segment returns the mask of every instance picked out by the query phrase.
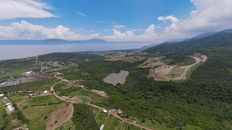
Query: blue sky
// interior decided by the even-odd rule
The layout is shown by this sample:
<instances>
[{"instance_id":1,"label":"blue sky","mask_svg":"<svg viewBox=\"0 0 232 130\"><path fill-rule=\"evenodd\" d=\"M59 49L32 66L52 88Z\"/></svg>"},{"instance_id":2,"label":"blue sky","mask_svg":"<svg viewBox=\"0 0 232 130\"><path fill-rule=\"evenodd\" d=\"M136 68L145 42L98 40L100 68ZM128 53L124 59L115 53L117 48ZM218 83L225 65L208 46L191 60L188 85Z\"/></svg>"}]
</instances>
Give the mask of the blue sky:
<instances>
[{"instance_id":1,"label":"blue sky","mask_svg":"<svg viewBox=\"0 0 232 130\"><path fill-rule=\"evenodd\" d=\"M44 39L55 38L71 40L81 40L95 38L101 38L106 40L119 41L129 41L133 40L140 41L146 41L161 42L167 40L180 39L194 36L201 33L220 30L232 27L232 23L228 22L232 19L232 4L231 0L223 0L219 1L215 0L139 0L2 0L0 3L0 12L9 12L7 13L0 14L0 30L0 39ZM6 34L12 31L12 35Z\"/></svg>"},{"instance_id":2,"label":"blue sky","mask_svg":"<svg viewBox=\"0 0 232 130\"><path fill-rule=\"evenodd\" d=\"M48 24L52 26L59 24L61 24L70 28L83 28L88 30L101 31L105 29L109 29L114 24L118 24L127 26L131 28L146 28L150 24L154 23L158 23L157 17L162 16L170 15L171 14L183 18L188 16L193 7L189 0L169 0L168 2L165 0L59 0L59 2L52 0L48 0L46 1L56 9L52 10L57 17L58 18L48 19L45 24L42 20L35 21L45 25Z\"/></svg>"},{"instance_id":3,"label":"blue sky","mask_svg":"<svg viewBox=\"0 0 232 130\"><path fill-rule=\"evenodd\" d=\"M33 24L38 24L43 25L47 27L54 27L58 25L62 25L66 27L72 28L73 30L77 30L84 29L87 31L95 31L100 32L110 28L114 25L123 25L129 28L139 29L145 28L149 25L154 23L155 24L160 24L156 17L169 15L171 14L179 17L180 18L184 18L188 16L191 11L193 7L192 3L188 0L169 0L168 2L165 0L58 0L60 1L54 0L43 0L51 6L50 12L57 16L56 17L40 19L26 18L18 18L17 20L13 19L4 22L8 24L13 21L18 21L25 20Z\"/></svg>"}]
</instances>

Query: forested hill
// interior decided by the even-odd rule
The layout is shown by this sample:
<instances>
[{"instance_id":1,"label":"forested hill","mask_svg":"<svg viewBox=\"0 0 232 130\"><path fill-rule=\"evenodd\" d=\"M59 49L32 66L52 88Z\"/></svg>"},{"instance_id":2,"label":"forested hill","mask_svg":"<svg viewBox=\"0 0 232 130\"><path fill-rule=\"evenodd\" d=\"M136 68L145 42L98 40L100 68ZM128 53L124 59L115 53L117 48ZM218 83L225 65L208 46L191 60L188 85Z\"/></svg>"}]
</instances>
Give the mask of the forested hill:
<instances>
[{"instance_id":1,"label":"forested hill","mask_svg":"<svg viewBox=\"0 0 232 130\"><path fill-rule=\"evenodd\" d=\"M232 47L232 31L230 30L226 30L216 33L215 34L200 38L194 38L187 40L179 42L166 42L157 46L146 49L145 52L155 53L170 54L170 53L172 54L177 52L180 53L187 53L197 51L204 49L207 49L217 47Z\"/></svg>"}]
</instances>

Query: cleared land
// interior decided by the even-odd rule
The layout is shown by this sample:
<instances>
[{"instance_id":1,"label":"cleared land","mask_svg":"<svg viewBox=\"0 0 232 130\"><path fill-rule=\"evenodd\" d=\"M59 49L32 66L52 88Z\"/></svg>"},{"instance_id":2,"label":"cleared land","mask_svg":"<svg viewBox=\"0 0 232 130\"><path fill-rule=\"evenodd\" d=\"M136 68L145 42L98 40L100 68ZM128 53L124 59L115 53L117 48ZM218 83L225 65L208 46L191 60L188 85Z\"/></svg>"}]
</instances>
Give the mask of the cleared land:
<instances>
[{"instance_id":1,"label":"cleared land","mask_svg":"<svg viewBox=\"0 0 232 130\"><path fill-rule=\"evenodd\" d=\"M186 80L188 76L188 75L193 69L195 67L199 64L206 62L207 58L207 56L197 53L190 57L193 58L195 61L196 62L190 65L182 66L172 65L174 66L167 65L163 65L155 69L151 70L150 71L149 77L153 77L155 80L160 81L173 81Z\"/></svg>"},{"instance_id":2,"label":"cleared land","mask_svg":"<svg viewBox=\"0 0 232 130\"><path fill-rule=\"evenodd\" d=\"M120 61L129 63L133 63L144 60L146 58L140 55L115 55L113 56L105 56L106 59L104 60L109 61Z\"/></svg>"},{"instance_id":3,"label":"cleared land","mask_svg":"<svg viewBox=\"0 0 232 130\"><path fill-rule=\"evenodd\" d=\"M157 67L164 64L163 63L162 60L166 57L162 56L159 56L161 57L152 57L148 58L145 62L138 66L141 68L153 68Z\"/></svg>"},{"instance_id":4,"label":"cleared land","mask_svg":"<svg viewBox=\"0 0 232 130\"><path fill-rule=\"evenodd\" d=\"M66 104L65 106L61 107L60 107L56 109L52 112L51 113L48 118L46 124L46 130L53 130L57 128L66 122L70 120L73 114L73 105L71 104Z\"/></svg>"},{"instance_id":5,"label":"cleared land","mask_svg":"<svg viewBox=\"0 0 232 130\"><path fill-rule=\"evenodd\" d=\"M109 97L109 96L106 92L98 90L91 90L91 92L92 92L103 97Z\"/></svg>"},{"instance_id":6,"label":"cleared land","mask_svg":"<svg viewBox=\"0 0 232 130\"><path fill-rule=\"evenodd\" d=\"M105 83L111 84L115 86L118 84L122 84L123 85L126 81L126 79L129 74L129 73L130 72L126 71L121 70L120 73L113 73L105 77L103 80Z\"/></svg>"}]
</instances>

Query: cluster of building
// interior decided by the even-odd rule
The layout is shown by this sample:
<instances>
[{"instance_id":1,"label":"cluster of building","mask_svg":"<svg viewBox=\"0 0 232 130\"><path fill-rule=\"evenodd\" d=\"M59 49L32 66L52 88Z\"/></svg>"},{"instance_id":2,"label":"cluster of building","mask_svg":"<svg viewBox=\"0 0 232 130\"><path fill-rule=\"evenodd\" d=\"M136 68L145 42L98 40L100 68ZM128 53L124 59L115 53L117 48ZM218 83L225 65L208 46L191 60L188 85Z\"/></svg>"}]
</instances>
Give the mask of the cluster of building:
<instances>
[{"instance_id":1,"label":"cluster of building","mask_svg":"<svg viewBox=\"0 0 232 130\"><path fill-rule=\"evenodd\" d=\"M22 76L27 76L25 77L33 75L35 73L33 71L30 71L22 73Z\"/></svg>"},{"instance_id":2,"label":"cluster of building","mask_svg":"<svg viewBox=\"0 0 232 130\"><path fill-rule=\"evenodd\" d=\"M10 80L0 83L0 87L5 87L17 85L21 83L20 80L16 79L12 79L14 80Z\"/></svg>"},{"instance_id":3,"label":"cluster of building","mask_svg":"<svg viewBox=\"0 0 232 130\"><path fill-rule=\"evenodd\" d=\"M14 111L15 110L11 102L7 97L8 96L3 95L5 94L0 94L0 96L3 100L3 102L4 102L6 107L7 113L10 113Z\"/></svg>"}]
</instances>

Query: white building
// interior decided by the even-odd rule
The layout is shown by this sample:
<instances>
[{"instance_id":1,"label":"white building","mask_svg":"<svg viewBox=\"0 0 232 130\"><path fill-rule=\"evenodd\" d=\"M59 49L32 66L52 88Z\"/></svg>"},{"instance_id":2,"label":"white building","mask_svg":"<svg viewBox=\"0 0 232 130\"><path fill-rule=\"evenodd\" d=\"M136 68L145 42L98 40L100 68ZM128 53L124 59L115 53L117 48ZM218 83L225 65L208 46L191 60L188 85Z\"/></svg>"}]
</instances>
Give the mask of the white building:
<instances>
[{"instance_id":1,"label":"white building","mask_svg":"<svg viewBox=\"0 0 232 130\"><path fill-rule=\"evenodd\" d=\"M105 108L103 111L104 113L108 113L108 112Z\"/></svg>"},{"instance_id":2,"label":"white building","mask_svg":"<svg viewBox=\"0 0 232 130\"><path fill-rule=\"evenodd\" d=\"M100 128L100 130L103 130L104 128L104 124L102 124Z\"/></svg>"},{"instance_id":3,"label":"white building","mask_svg":"<svg viewBox=\"0 0 232 130\"><path fill-rule=\"evenodd\" d=\"M23 76L29 76L35 73L33 71L29 71L27 72L22 73Z\"/></svg>"}]
</instances>

